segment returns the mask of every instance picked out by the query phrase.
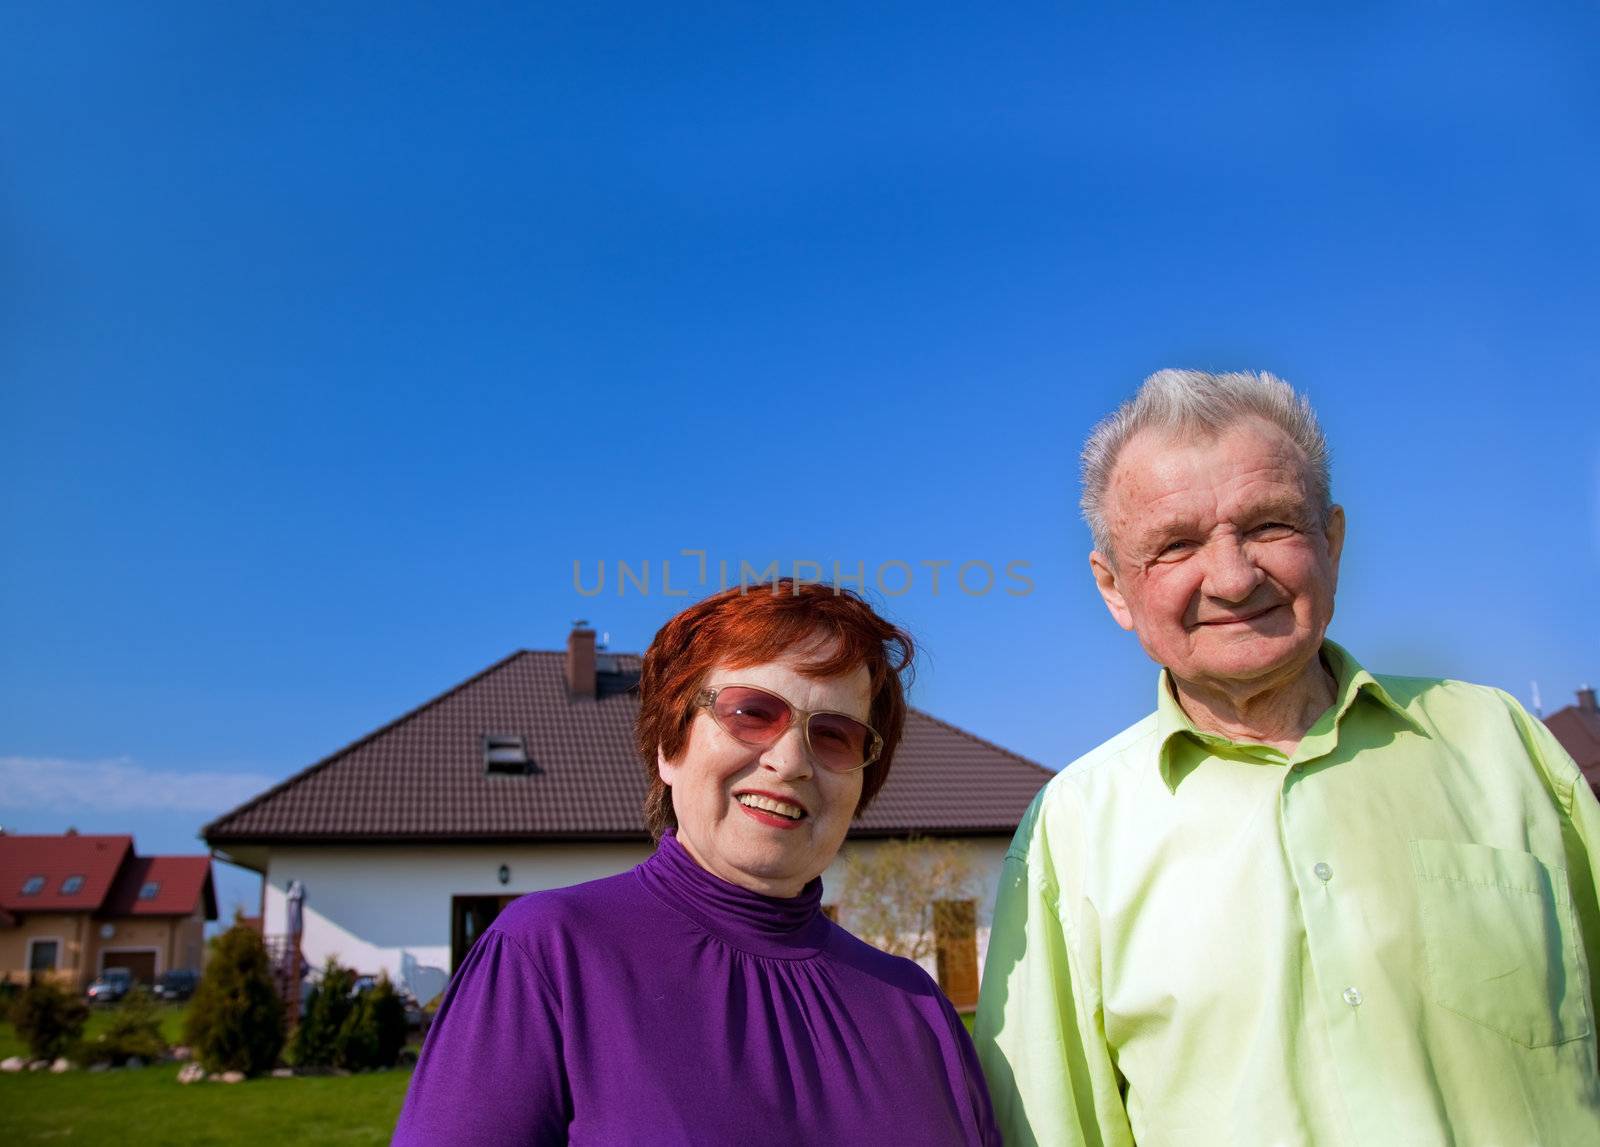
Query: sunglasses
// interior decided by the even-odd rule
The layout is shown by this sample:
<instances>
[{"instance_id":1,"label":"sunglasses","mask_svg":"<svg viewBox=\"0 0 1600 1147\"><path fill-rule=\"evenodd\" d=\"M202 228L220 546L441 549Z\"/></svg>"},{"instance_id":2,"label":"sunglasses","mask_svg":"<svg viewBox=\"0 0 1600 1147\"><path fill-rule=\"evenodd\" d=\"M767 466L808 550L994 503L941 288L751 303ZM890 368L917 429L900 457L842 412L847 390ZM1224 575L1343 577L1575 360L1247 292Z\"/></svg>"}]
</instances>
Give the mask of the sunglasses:
<instances>
[{"instance_id":1,"label":"sunglasses","mask_svg":"<svg viewBox=\"0 0 1600 1147\"><path fill-rule=\"evenodd\" d=\"M708 710L717 725L735 739L752 747L768 748L777 742L799 716L803 721L803 735L808 752L817 763L831 772L846 773L866 767L876 760L882 748L882 738L871 727L847 715L835 712L799 710L779 695L760 688L743 685L726 685L700 690L693 704Z\"/></svg>"}]
</instances>

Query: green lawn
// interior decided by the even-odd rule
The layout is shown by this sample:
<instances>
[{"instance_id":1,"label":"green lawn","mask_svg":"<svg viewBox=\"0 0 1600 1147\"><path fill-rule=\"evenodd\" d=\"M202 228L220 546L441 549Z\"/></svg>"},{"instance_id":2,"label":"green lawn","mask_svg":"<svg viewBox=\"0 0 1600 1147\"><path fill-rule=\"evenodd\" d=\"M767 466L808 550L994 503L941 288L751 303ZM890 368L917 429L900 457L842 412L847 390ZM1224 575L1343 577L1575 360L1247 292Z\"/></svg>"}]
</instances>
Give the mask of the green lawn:
<instances>
[{"instance_id":1,"label":"green lawn","mask_svg":"<svg viewBox=\"0 0 1600 1147\"><path fill-rule=\"evenodd\" d=\"M344 1077L264 1078L233 1085L206 1082L184 1086L177 1083L178 1064L164 1064L143 1069L102 1072L0 1074L0 1145L42 1143L107 1144L119 1147L185 1147L212 1144L388 1144L411 1074L405 1069ZM181 1042L182 1006L163 1008L163 1030L170 1042ZM10 1025L0 1022L0 1058L27 1053ZM109 1018L99 1010L91 1018L86 1032L92 1036Z\"/></svg>"},{"instance_id":2,"label":"green lawn","mask_svg":"<svg viewBox=\"0 0 1600 1147\"><path fill-rule=\"evenodd\" d=\"M133 1070L52 1075L47 1072L0 1075L0 1142L10 1145L68 1141L75 1144L104 1144L126 1147L199 1147L203 1145L388 1144L411 1076L409 1069L367 1073L348 1077L264 1078L233 1085L204 1082L185 1086L176 1083L177 1064Z\"/></svg>"}]
</instances>

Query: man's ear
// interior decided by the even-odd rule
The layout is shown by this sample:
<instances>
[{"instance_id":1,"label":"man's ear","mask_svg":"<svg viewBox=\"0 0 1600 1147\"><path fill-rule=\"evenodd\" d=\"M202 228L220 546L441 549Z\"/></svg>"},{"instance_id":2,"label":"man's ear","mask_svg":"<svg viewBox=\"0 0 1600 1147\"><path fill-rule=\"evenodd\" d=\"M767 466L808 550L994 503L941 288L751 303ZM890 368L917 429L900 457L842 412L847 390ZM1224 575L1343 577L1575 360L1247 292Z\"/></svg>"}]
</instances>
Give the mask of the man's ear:
<instances>
[{"instance_id":1,"label":"man's ear","mask_svg":"<svg viewBox=\"0 0 1600 1147\"><path fill-rule=\"evenodd\" d=\"M1341 505L1333 505L1330 510L1324 532L1333 574L1334 586L1337 587L1339 569L1341 556L1346 534L1346 517Z\"/></svg>"},{"instance_id":2,"label":"man's ear","mask_svg":"<svg viewBox=\"0 0 1600 1147\"><path fill-rule=\"evenodd\" d=\"M1118 586L1114 562L1112 558L1097 550L1091 553L1089 560L1097 588L1114 620L1125 630L1133 630L1133 619L1124 597Z\"/></svg>"}]
</instances>

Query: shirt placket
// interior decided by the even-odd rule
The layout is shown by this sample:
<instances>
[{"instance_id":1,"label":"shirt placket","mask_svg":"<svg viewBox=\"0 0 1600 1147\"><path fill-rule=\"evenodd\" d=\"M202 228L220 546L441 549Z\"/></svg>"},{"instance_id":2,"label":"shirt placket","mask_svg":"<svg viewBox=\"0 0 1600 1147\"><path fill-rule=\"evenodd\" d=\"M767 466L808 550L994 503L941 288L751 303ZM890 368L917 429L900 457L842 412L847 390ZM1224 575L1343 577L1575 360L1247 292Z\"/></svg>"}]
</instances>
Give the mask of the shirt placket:
<instances>
[{"instance_id":1,"label":"shirt placket","mask_svg":"<svg viewBox=\"0 0 1600 1147\"><path fill-rule=\"evenodd\" d=\"M1284 856L1297 893L1309 964L1304 995L1309 1008L1306 1022L1324 1024L1333 1061L1331 1076L1336 1080L1349 1134L1359 1145L1388 1143L1394 1131L1378 1098L1384 1094L1384 1082L1380 1077L1385 1059L1376 1034L1384 1025L1374 1023L1371 986L1363 982L1373 968L1361 951L1355 925L1362 911L1359 890L1342 874L1341 849L1360 837L1332 825L1319 786L1334 782L1329 770L1305 771L1306 760L1288 763L1279 796L1279 823Z\"/></svg>"}]
</instances>

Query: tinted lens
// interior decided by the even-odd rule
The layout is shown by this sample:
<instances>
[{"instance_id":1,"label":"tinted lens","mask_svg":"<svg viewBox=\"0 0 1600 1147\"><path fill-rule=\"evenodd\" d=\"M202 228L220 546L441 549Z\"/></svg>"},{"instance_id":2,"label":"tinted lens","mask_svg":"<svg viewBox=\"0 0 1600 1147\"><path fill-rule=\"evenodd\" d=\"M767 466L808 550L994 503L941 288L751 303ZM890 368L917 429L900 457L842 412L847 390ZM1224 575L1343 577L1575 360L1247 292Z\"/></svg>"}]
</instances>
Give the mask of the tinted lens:
<instances>
[{"instance_id":1,"label":"tinted lens","mask_svg":"<svg viewBox=\"0 0 1600 1147\"><path fill-rule=\"evenodd\" d=\"M718 690L713 703L714 715L723 728L734 737L750 744L765 745L776 741L790 725L792 711L783 699L759 689L739 686Z\"/></svg>"},{"instance_id":2,"label":"tinted lens","mask_svg":"<svg viewBox=\"0 0 1600 1147\"><path fill-rule=\"evenodd\" d=\"M871 731L865 724L843 715L830 713L817 713L810 716L808 730L811 749L818 762L832 771L848 771L860 767L865 761L873 739Z\"/></svg>"}]
</instances>

